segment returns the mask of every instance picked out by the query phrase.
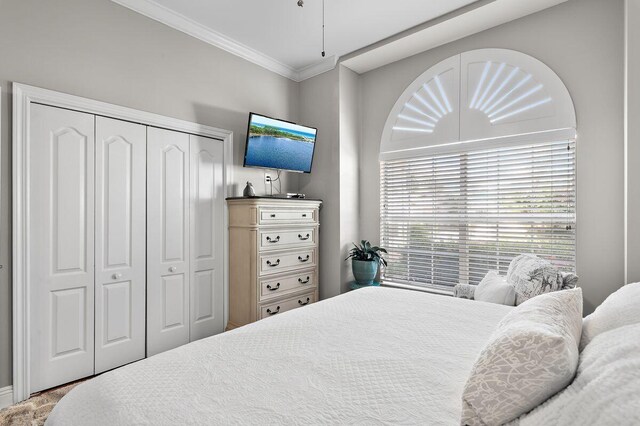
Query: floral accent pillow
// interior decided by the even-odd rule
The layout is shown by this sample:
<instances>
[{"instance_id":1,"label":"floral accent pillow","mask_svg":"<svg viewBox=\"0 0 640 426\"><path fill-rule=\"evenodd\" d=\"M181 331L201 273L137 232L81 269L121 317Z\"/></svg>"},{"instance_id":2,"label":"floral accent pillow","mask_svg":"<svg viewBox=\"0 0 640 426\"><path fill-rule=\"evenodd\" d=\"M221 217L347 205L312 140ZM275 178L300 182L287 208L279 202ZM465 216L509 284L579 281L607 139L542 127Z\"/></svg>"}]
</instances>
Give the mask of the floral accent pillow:
<instances>
[{"instance_id":1,"label":"floral accent pillow","mask_svg":"<svg viewBox=\"0 0 640 426\"><path fill-rule=\"evenodd\" d=\"M516 297L516 306L531 298L542 294L561 290L563 286L563 277L559 270L552 265L547 261L534 255L526 254L515 257L510 264L507 274L507 282L515 287Z\"/></svg>"},{"instance_id":2,"label":"floral accent pillow","mask_svg":"<svg viewBox=\"0 0 640 426\"><path fill-rule=\"evenodd\" d=\"M579 356L578 345L582 328L582 292L580 288L541 295L523 303L504 317L475 362L463 392L461 425L499 425L510 421L531 410L570 384L576 372Z\"/></svg>"}]
</instances>

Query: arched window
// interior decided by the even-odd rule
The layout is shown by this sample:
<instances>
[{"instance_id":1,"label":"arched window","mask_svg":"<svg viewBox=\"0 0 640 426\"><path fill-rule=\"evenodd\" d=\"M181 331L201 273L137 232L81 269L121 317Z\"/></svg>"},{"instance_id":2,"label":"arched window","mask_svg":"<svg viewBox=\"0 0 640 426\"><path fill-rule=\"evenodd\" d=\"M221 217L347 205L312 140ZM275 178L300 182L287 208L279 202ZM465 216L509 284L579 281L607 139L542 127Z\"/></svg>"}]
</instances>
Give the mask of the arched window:
<instances>
[{"instance_id":1,"label":"arched window","mask_svg":"<svg viewBox=\"0 0 640 426\"><path fill-rule=\"evenodd\" d=\"M557 75L543 63L523 53L501 49L481 49L460 54L441 62L425 72L408 87L395 104L386 122L381 143L381 244L388 248L390 261L384 279L394 283L450 291L456 283L477 284L489 269L505 273L511 259L521 253L533 253L545 258L565 270L575 270L576 174L576 124L574 107L568 91Z\"/></svg>"}]
</instances>

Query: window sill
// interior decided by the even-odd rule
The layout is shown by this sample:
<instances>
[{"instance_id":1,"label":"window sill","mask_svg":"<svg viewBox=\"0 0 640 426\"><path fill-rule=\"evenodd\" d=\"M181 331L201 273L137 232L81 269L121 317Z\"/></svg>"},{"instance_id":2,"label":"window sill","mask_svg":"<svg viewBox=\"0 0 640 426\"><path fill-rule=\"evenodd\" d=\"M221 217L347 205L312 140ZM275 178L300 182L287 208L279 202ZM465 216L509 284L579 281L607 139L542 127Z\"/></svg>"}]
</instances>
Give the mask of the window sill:
<instances>
[{"instance_id":1,"label":"window sill","mask_svg":"<svg viewBox=\"0 0 640 426\"><path fill-rule=\"evenodd\" d=\"M453 290L449 291L432 288L428 288L419 286L415 286L406 284L396 283L389 281L381 281L381 286L396 288L411 290L418 291L435 294L449 296L453 297Z\"/></svg>"}]
</instances>

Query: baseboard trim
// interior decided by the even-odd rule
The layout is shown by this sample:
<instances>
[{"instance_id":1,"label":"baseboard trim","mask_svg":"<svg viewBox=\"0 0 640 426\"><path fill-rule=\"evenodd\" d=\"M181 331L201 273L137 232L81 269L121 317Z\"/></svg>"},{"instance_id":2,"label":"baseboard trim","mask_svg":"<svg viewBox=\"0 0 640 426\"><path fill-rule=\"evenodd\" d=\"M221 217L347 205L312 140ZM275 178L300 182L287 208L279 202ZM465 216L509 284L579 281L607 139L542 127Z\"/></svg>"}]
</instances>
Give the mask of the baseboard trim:
<instances>
[{"instance_id":1,"label":"baseboard trim","mask_svg":"<svg viewBox=\"0 0 640 426\"><path fill-rule=\"evenodd\" d=\"M13 390L12 386L5 386L7 387L0 388L0 409L2 409L10 406L13 405Z\"/></svg>"}]
</instances>

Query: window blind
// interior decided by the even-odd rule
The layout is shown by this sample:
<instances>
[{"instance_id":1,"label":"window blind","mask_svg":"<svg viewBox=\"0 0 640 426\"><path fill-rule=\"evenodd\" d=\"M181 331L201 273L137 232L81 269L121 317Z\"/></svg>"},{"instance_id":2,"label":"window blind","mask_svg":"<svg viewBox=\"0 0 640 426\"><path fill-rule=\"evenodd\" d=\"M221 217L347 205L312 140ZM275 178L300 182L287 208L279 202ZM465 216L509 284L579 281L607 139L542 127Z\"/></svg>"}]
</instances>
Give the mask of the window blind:
<instances>
[{"instance_id":1,"label":"window blind","mask_svg":"<svg viewBox=\"0 0 640 426\"><path fill-rule=\"evenodd\" d=\"M533 253L550 261L563 270L575 270L576 232L576 162L574 141L558 141L505 147L482 149L381 162L381 244L388 249L389 264L384 275L385 281L450 291L458 283L478 284L489 269L505 274L512 258L523 253Z\"/></svg>"}]
</instances>

